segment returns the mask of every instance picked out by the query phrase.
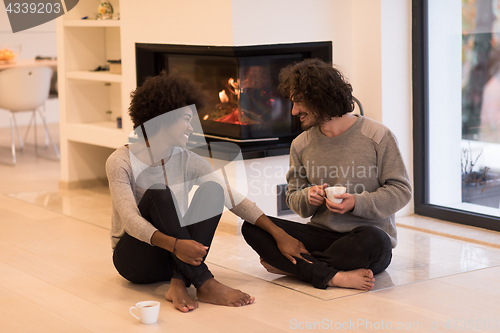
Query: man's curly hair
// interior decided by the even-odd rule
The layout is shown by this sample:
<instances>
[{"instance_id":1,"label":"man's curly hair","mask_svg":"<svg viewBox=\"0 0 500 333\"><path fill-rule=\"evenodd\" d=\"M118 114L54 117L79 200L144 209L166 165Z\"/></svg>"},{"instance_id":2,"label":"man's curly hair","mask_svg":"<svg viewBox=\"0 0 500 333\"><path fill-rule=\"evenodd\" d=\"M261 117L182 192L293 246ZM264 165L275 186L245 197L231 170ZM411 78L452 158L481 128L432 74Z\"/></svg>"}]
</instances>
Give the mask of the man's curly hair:
<instances>
[{"instance_id":1,"label":"man's curly hair","mask_svg":"<svg viewBox=\"0 0 500 333\"><path fill-rule=\"evenodd\" d=\"M323 122L335 117L340 117L354 110L354 105L352 95L352 87L345 79L340 71L328 64L318 59L307 59L303 61L286 67L281 70L279 76L280 83L278 89L281 94L295 102L303 102L310 111Z\"/></svg>"},{"instance_id":2,"label":"man's curly hair","mask_svg":"<svg viewBox=\"0 0 500 333\"><path fill-rule=\"evenodd\" d=\"M131 93L131 103L129 109L129 113L135 129L150 120L160 115L173 110L193 104L195 104L198 110L204 107L207 99L206 93L199 84L189 77L180 73L175 73L168 74L163 70L158 76L148 77L143 84Z\"/></svg>"}]
</instances>

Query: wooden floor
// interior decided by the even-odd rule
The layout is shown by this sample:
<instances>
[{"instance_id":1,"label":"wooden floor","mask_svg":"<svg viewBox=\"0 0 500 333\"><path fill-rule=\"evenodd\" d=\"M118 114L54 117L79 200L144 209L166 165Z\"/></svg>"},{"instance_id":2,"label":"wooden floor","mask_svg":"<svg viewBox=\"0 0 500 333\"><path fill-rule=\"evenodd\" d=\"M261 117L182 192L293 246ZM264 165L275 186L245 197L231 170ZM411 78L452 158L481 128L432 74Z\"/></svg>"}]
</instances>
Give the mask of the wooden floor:
<instances>
[{"instance_id":1,"label":"wooden floor","mask_svg":"<svg viewBox=\"0 0 500 333\"><path fill-rule=\"evenodd\" d=\"M198 309L186 314L179 313L163 298L169 284L139 286L130 284L117 274L112 264L110 242L108 229L11 197L6 194L57 189L59 174L59 162L37 158L26 148L15 167L0 164L0 332L248 332L292 332L308 330L355 330L361 332L378 331L391 328L414 332L460 331L473 332L500 331L500 265L421 281L332 300L322 300L241 272L216 265L210 267L220 281L232 287L241 289L256 297L255 304L239 308L222 307L202 303ZM159 321L153 325L142 325L129 314L129 308L139 301L156 300L161 302ZM429 245L429 249L438 254L448 249ZM9 150L3 147L0 151L2 159L8 156ZM491 233L490 243L498 235Z\"/></svg>"}]
</instances>

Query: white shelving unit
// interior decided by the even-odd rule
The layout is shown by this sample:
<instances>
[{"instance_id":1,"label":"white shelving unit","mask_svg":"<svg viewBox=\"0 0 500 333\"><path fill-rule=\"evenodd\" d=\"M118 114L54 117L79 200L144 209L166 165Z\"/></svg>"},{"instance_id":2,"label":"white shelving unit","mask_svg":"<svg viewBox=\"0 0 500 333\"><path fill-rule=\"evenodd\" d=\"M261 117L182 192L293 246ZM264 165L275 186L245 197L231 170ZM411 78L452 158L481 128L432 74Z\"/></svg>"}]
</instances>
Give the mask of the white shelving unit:
<instances>
[{"instance_id":1,"label":"white shelving unit","mask_svg":"<svg viewBox=\"0 0 500 333\"><path fill-rule=\"evenodd\" d=\"M95 81L110 82L121 83L121 74L114 74L103 72L76 71L71 71L66 73L66 79L84 80Z\"/></svg>"},{"instance_id":2,"label":"white shelving unit","mask_svg":"<svg viewBox=\"0 0 500 333\"><path fill-rule=\"evenodd\" d=\"M106 20L80 19L86 16L92 18L96 16L99 1L91 0L81 0L72 10L61 17L57 24L58 52L58 75L59 85L61 144L61 188L72 188L92 186L100 184L106 179L105 170L105 161L112 151L127 142L127 134L124 130L117 127L117 116L127 121L126 106L122 106L122 76L104 71L92 71L101 66L105 66L108 60L121 60L121 45L120 20ZM120 12L119 0L111 0L115 16Z\"/></svg>"}]
</instances>

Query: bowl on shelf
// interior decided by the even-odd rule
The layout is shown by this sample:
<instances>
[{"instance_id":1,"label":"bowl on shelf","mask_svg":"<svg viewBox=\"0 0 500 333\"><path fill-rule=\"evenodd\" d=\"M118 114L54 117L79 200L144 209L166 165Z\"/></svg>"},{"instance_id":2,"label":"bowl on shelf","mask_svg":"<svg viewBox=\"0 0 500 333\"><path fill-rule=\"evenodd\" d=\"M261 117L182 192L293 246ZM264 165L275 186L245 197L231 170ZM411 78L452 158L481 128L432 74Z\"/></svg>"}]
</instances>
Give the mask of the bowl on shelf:
<instances>
[{"instance_id":1,"label":"bowl on shelf","mask_svg":"<svg viewBox=\"0 0 500 333\"><path fill-rule=\"evenodd\" d=\"M3 44L5 45L0 44L0 63L5 62L14 62L21 52L21 44Z\"/></svg>"}]
</instances>

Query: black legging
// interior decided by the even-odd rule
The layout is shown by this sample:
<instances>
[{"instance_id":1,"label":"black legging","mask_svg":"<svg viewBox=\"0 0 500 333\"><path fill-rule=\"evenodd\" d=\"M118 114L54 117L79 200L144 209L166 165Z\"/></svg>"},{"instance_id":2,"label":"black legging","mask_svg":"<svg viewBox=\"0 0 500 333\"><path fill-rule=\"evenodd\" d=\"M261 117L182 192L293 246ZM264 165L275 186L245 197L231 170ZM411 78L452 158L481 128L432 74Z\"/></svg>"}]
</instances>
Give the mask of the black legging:
<instances>
[{"instance_id":1,"label":"black legging","mask_svg":"<svg viewBox=\"0 0 500 333\"><path fill-rule=\"evenodd\" d=\"M390 239L386 233L377 227L369 226L360 226L347 233L341 233L310 225L269 217L271 221L295 238L302 242L311 255L302 255L313 263L311 264L297 258L296 266L283 255L277 246L276 242L270 234L261 228L246 222L242 225L242 234L247 242L260 256L263 260L279 270L292 274L302 280L311 283L316 288L325 289L328 283L337 272L364 268L371 269L375 275L387 269L392 257L392 248Z\"/></svg>"},{"instance_id":2,"label":"black legging","mask_svg":"<svg viewBox=\"0 0 500 333\"><path fill-rule=\"evenodd\" d=\"M222 214L224 199L223 187L214 182L206 182L198 188L184 217L181 224L177 215L175 198L168 187L161 189L150 188L145 193L138 207L142 216L151 223L161 232L167 235L181 239L191 239L210 247L216 229ZM182 279L188 287L191 283L197 288L213 276L204 262L198 266L193 266L182 261L168 251L141 241L125 233L121 238L114 249L113 260L116 269L124 278L134 283L142 284L168 281L172 278Z\"/></svg>"}]
</instances>

